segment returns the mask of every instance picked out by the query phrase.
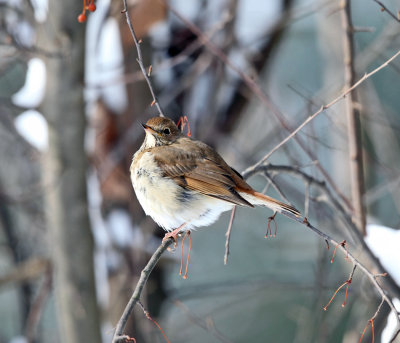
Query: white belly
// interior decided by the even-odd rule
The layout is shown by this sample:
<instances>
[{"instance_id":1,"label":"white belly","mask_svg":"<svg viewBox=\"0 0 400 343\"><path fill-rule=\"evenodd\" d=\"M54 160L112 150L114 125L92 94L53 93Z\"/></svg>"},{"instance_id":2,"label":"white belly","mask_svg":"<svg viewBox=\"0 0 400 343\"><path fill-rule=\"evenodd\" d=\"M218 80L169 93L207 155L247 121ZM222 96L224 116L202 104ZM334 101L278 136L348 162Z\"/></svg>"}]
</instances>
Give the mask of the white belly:
<instances>
[{"instance_id":1,"label":"white belly","mask_svg":"<svg viewBox=\"0 0 400 343\"><path fill-rule=\"evenodd\" d=\"M162 176L161 171L150 154L147 152L141 155L140 159L135 159L138 153L134 155L135 168L131 167L131 180L137 197L146 214L150 216L162 227L167 231L171 231L186 223L185 229L192 229L196 227L209 225L218 219L219 215L223 212L232 209L233 205L227 202L204 195L200 193L184 189L178 185L171 179Z\"/></svg>"}]
</instances>

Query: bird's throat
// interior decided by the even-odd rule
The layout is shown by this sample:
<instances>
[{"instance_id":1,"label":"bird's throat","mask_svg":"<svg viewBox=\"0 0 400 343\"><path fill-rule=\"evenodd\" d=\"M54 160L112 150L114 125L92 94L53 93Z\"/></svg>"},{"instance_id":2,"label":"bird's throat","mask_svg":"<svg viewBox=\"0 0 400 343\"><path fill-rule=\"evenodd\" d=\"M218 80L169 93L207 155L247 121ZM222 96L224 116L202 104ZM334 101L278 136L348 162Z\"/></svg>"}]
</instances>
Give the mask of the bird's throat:
<instances>
[{"instance_id":1,"label":"bird's throat","mask_svg":"<svg viewBox=\"0 0 400 343\"><path fill-rule=\"evenodd\" d=\"M144 144L145 148L152 148L160 144L157 144L157 141L154 135L150 133L146 132L146 134Z\"/></svg>"}]
</instances>

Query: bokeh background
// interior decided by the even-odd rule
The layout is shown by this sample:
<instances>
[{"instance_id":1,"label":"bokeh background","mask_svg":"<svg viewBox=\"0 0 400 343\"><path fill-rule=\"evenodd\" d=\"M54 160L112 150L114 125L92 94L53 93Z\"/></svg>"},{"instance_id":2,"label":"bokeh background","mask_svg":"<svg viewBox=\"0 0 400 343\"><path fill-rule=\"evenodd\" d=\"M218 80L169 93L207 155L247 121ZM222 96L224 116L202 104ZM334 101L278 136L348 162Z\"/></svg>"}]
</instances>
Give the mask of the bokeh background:
<instances>
[{"instance_id":1,"label":"bokeh background","mask_svg":"<svg viewBox=\"0 0 400 343\"><path fill-rule=\"evenodd\" d=\"M87 13L86 23L76 21L83 7L82 1L2 0L0 8L0 342L111 342L114 329L143 268L165 234L142 212L129 181L129 164L145 135L140 124L158 113L136 60L137 52L124 17L122 0L97 0L95 13ZM255 164L309 116L345 91L343 2L334 0L169 0L128 0L128 11L140 43L146 68L152 65L151 82L165 113L175 120L186 114L193 137L212 145L239 172ZM224 214L216 224L193 232L188 280L179 277L180 247L175 252L166 252L151 275L142 297L142 303L163 329L170 342L358 342L365 327L378 308L381 298L368 279L357 269L350 287L345 308L343 287L326 312L322 310L338 287L348 279L352 266L340 251L332 264L333 247L327 250L324 240L301 225L281 216L277 216L278 237L264 239L270 210L262 209L238 209L234 220L228 264L224 266L225 236L231 213ZM346 240L350 250L373 274L382 271L343 218L353 216L352 207L346 111L345 102L340 100L313 120L296 136L270 156L266 163L293 168L320 181L342 208L341 212L320 188L306 184L293 173L271 169L247 179L254 188L294 204L316 227L340 241ZM363 198L367 211L367 233L359 233L390 274L381 282L391 298L400 297L400 189L400 103L399 60L395 59L356 89L361 120L365 189ZM357 80L385 62L400 49L399 3L394 0L351 0L351 8L354 70ZM166 342L158 328L136 307L124 331L138 342ZM375 342L389 342L395 323L388 327L389 308L385 303L374 321ZM362 338L365 343L373 340L370 327ZM261 98L250 84L262 91Z\"/></svg>"}]
</instances>

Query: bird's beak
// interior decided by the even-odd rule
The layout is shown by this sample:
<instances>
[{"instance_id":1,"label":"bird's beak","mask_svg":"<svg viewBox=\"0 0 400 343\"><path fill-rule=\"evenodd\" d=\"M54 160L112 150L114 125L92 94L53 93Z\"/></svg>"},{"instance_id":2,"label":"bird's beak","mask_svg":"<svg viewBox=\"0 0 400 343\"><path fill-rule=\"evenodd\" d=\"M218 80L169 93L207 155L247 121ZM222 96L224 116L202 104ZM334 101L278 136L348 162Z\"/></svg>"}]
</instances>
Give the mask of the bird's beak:
<instances>
[{"instance_id":1,"label":"bird's beak","mask_svg":"<svg viewBox=\"0 0 400 343\"><path fill-rule=\"evenodd\" d=\"M142 125L144 129L146 132L147 133L153 134L157 132L154 130L154 129L147 125L142 123Z\"/></svg>"}]
</instances>

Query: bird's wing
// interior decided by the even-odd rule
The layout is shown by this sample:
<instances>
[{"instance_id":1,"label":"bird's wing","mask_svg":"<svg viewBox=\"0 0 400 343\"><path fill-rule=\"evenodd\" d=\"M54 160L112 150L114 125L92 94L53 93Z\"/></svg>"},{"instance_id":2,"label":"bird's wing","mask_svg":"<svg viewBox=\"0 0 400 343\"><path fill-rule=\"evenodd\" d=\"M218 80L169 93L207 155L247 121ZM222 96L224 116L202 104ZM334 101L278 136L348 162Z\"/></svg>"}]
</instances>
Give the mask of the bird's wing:
<instances>
[{"instance_id":1,"label":"bird's wing","mask_svg":"<svg viewBox=\"0 0 400 343\"><path fill-rule=\"evenodd\" d=\"M172 144L168 146L161 146L156 148L157 150L155 160L165 177L173 178L181 187L194 191L238 205L251 207L255 207L243 198L239 194L235 189L238 185L237 182L238 177L235 171L230 168L216 152L206 145L197 143L193 145L193 141L187 141L184 150L180 144Z\"/></svg>"}]
</instances>

